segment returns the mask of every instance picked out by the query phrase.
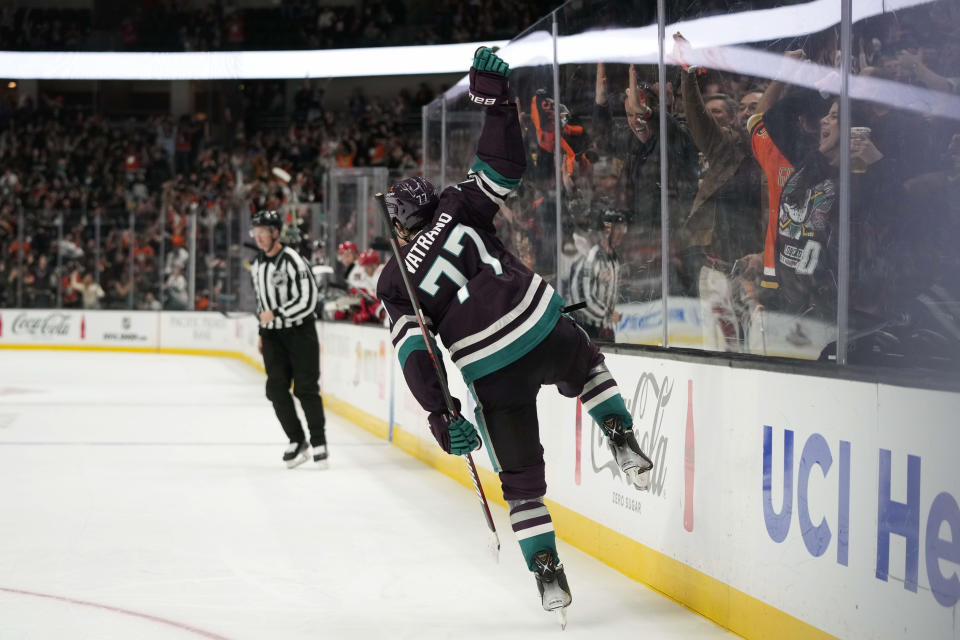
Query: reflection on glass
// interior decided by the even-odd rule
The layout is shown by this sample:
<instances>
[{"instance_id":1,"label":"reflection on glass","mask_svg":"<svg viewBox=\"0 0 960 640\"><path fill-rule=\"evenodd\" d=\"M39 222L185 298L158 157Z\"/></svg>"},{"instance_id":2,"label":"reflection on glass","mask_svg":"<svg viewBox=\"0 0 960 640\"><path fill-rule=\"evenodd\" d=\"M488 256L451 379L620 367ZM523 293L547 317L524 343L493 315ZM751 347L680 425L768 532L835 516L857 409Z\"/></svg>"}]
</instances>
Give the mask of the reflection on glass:
<instances>
[{"instance_id":1,"label":"reflection on glass","mask_svg":"<svg viewBox=\"0 0 960 640\"><path fill-rule=\"evenodd\" d=\"M675 346L694 346L708 350L815 359L825 357L836 338L839 221L835 157L818 152L820 125L831 103L825 87L838 88L837 26L809 35L765 42L762 29L751 34L755 42L716 47L696 39L710 40L704 27L715 13L699 4L668 3L667 25L683 21L695 33L691 37L670 26L667 32L667 95L672 125L668 125L670 182L679 186L678 198L670 203L670 269L671 321L674 304L685 312L686 332L671 322L670 341ZM755 19L754 6L737 6L744 25ZM764 3L764 10L794 3Z\"/></svg>"},{"instance_id":2,"label":"reflection on glass","mask_svg":"<svg viewBox=\"0 0 960 640\"><path fill-rule=\"evenodd\" d=\"M879 15L854 23L851 89L851 191L850 332L847 355L849 363L858 364L960 371L960 260L954 242L960 227L958 203L960 176L960 101L958 97L960 58L960 10L955 2L939 1Z\"/></svg>"}]
</instances>

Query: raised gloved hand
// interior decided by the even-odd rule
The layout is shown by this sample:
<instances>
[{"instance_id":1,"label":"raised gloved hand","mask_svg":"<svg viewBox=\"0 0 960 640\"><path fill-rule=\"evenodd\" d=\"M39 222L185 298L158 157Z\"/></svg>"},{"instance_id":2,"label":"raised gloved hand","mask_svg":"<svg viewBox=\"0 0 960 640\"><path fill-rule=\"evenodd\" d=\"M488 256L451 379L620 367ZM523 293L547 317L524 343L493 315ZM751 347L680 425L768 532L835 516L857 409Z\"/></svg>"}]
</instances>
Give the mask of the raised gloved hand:
<instances>
[{"instance_id":1,"label":"raised gloved hand","mask_svg":"<svg viewBox=\"0 0 960 640\"><path fill-rule=\"evenodd\" d=\"M509 65L496 55L492 49L485 47L477 48L472 66L469 72L469 99L475 103L485 106L492 106L507 100L508 83L507 78L510 72Z\"/></svg>"},{"instance_id":2,"label":"raised gloved hand","mask_svg":"<svg viewBox=\"0 0 960 640\"><path fill-rule=\"evenodd\" d=\"M443 450L454 455L465 455L480 448L480 439L474 426L460 414L451 414L447 412L431 412L428 418L430 429L436 440Z\"/></svg>"}]
</instances>

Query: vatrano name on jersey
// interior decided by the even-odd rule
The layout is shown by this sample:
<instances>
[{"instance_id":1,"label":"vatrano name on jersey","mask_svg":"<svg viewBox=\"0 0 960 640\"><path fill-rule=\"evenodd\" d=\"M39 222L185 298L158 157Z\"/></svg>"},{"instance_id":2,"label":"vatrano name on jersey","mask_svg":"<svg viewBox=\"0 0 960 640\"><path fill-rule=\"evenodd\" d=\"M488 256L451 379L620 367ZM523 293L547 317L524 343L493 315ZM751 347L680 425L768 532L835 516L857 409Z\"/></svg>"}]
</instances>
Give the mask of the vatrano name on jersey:
<instances>
[{"instance_id":1,"label":"vatrano name on jersey","mask_svg":"<svg viewBox=\"0 0 960 640\"><path fill-rule=\"evenodd\" d=\"M453 218L447 213L441 213L438 218L437 224L429 231L419 234L411 246L405 259L406 268L409 273L413 274L422 262L433 243L440 233Z\"/></svg>"}]
</instances>

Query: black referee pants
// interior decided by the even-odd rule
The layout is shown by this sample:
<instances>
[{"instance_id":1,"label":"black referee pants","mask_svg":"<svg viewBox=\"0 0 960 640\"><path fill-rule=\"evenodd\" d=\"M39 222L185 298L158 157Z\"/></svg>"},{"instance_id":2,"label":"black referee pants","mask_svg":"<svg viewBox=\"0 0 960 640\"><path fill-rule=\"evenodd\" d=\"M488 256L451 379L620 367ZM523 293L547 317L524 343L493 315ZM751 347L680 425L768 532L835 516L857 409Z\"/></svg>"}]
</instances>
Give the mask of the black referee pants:
<instances>
[{"instance_id":1,"label":"black referee pants","mask_svg":"<svg viewBox=\"0 0 960 640\"><path fill-rule=\"evenodd\" d=\"M300 326L284 329L262 331L262 354L267 375L266 395L273 405L277 417L290 442L306 442L306 435L297 414L290 392L291 380L293 384L293 393L299 401L307 421L312 446L325 445L325 417L322 400L319 394L319 346L315 322L309 319Z\"/></svg>"}]
</instances>

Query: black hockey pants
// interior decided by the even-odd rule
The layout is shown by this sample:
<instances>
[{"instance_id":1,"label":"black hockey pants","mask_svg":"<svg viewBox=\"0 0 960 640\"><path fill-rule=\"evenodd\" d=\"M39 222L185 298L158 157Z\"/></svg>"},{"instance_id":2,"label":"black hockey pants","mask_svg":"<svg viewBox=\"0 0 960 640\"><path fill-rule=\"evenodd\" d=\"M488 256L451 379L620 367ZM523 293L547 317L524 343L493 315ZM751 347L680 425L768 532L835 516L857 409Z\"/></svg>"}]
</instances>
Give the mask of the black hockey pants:
<instances>
[{"instance_id":1,"label":"black hockey pants","mask_svg":"<svg viewBox=\"0 0 960 640\"><path fill-rule=\"evenodd\" d=\"M575 397L580 394L592 368L603 362L604 358L599 349L572 320L564 316L549 335L533 350L515 362L474 382L472 390L478 402L477 419L495 470L499 472L505 500L517 500L542 497L546 492L545 470L542 447L540 443L536 399L541 386L555 384L563 396Z\"/></svg>"},{"instance_id":2,"label":"black hockey pants","mask_svg":"<svg viewBox=\"0 0 960 640\"><path fill-rule=\"evenodd\" d=\"M284 329L263 331L261 335L263 348L262 353L267 376L266 395L273 405L277 417L290 442L306 442L304 430L297 415L290 391L291 380L294 386L293 393L299 401L307 421L311 444L315 446L325 444L325 417L322 399L319 393L319 346L315 322L307 319L301 326Z\"/></svg>"}]
</instances>

